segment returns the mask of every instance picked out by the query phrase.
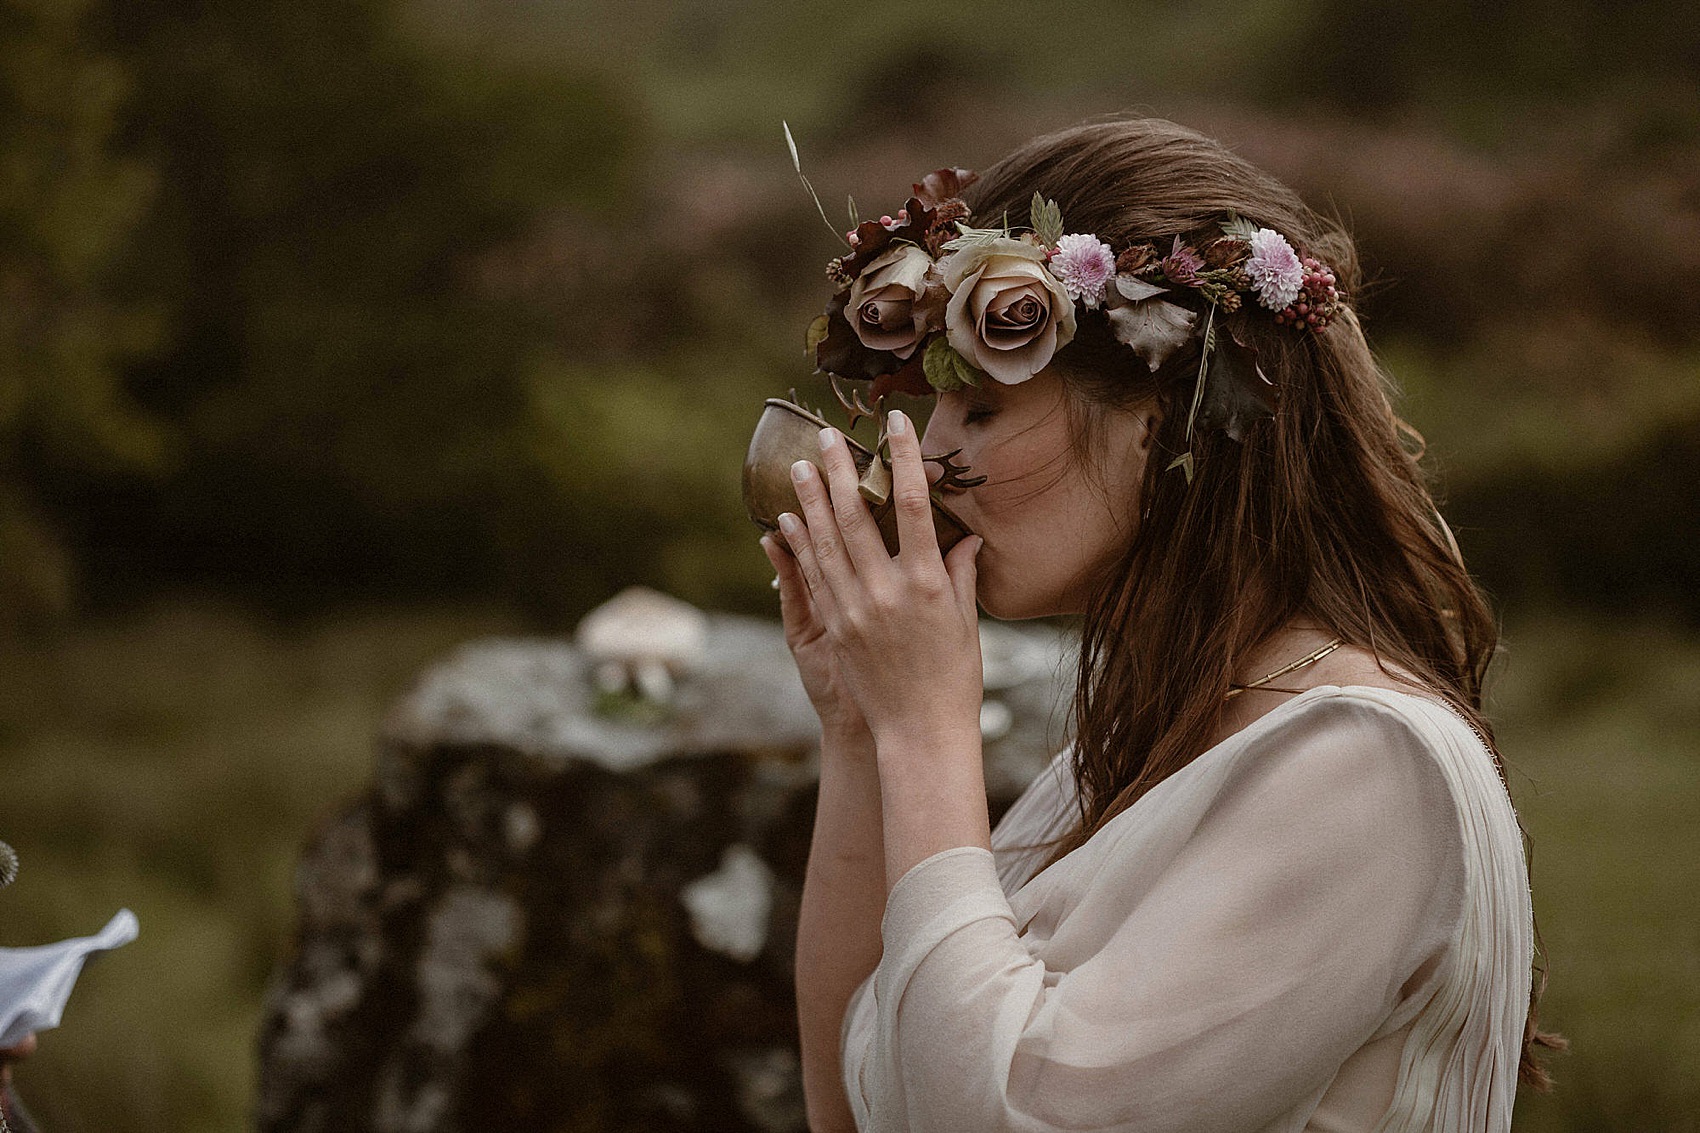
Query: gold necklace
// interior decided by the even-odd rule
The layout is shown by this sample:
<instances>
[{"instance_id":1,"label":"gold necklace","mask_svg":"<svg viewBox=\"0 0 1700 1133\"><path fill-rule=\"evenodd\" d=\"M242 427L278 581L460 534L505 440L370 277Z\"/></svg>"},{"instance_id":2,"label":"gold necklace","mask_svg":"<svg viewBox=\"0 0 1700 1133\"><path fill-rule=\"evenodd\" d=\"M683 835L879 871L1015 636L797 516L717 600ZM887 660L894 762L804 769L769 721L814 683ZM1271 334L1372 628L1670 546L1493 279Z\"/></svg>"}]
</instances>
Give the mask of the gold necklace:
<instances>
[{"instance_id":1,"label":"gold necklace","mask_svg":"<svg viewBox=\"0 0 1700 1133\"><path fill-rule=\"evenodd\" d=\"M1247 690L1260 687L1278 678L1322 659L1344 644L1343 638L1335 637L1318 649L1307 655L1245 685L1232 684L1224 699L1229 699Z\"/></svg>"}]
</instances>

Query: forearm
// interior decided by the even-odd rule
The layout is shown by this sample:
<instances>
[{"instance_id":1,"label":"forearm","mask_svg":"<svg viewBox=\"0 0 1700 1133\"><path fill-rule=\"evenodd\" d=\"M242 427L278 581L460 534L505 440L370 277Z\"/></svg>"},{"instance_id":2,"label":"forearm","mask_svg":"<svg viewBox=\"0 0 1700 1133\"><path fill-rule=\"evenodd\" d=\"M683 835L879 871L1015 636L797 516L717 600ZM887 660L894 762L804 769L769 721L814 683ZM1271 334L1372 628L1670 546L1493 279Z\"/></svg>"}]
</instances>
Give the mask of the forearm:
<instances>
[{"instance_id":1,"label":"forearm","mask_svg":"<svg viewBox=\"0 0 1700 1133\"><path fill-rule=\"evenodd\" d=\"M914 865L939 851L958 846L978 845L990 850L990 825L982 757L982 739L976 720L972 726L963 723L920 729L903 729L879 736L877 747L882 809L886 892Z\"/></svg>"},{"instance_id":2,"label":"forearm","mask_svg":"<svg viewBox=\"0 0 1700 1133\"><path fill-rule=\"evenodd\" d=\"M814 1133L854 1133L854 1124L842 1080L840 1036L849 996L877 965L881 954L880 925L886 896L879 777L872 738L864 732L850 738L834 733L823 734L818 802L800 909L796 953L796 984L804 1092L809 1129Z\"/></svg>"}]
</instances>

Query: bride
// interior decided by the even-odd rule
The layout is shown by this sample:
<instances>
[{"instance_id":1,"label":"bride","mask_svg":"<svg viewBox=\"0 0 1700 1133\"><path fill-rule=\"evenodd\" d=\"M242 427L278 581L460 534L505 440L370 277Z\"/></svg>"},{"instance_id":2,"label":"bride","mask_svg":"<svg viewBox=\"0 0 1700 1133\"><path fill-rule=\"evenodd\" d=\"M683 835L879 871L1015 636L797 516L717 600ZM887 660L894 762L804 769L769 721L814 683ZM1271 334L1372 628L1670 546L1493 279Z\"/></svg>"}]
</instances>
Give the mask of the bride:
<instances>
[{"instance_id":1,"label":"bride","mask_svg":"<svg viewBox=\"0 0 1700 1133\"><path fill-rule=\"evenodd\" d=\"M819 802L800 916L796 978L807 1112L812 1131L1508 1130L1517 1083L1549 1087L1533 1049L1563 1042L1537 1030L1532 914L1522 841L1480 700L1496 627L1432 501L1351 304L1358 270L1350 238L1275 180L1211 140L1161 119L1085 124L1034 140L980 175L948 168L926 177L898 215L860 224L831 270L841 286L812 336L823 371L889 391L937 394L924 439L898 410L884 418L900 551L887 552L841 433L823 429L821 459L793 466L800 509L761 542L778 576L784 632L822 726ZM1001 620L1077 614L1083 627L1069 743L991 830L981 760L978 608ZM931 516L936 498L975 532L941 555Z\"/></svg>"}]
</instances>

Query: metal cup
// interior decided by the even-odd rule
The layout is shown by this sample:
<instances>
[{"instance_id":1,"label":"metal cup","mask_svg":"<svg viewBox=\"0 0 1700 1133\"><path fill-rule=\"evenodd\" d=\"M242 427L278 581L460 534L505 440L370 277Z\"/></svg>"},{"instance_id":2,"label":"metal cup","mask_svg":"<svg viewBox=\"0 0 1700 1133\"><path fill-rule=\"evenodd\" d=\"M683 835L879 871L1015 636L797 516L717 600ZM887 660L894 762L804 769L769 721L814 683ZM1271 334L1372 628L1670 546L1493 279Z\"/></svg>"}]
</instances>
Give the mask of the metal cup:
<instances>
[{"instance_id":1,"label":"metal cup","mask_svg":"<svg viewBox=\"0 0 1700 1133\"><path fill-rule=\"evenodd\" d=\"M743 467L743 500L751 520L764 531L777 532L777 515L786 511L802 516L802 508L791 480L790 469L795 460L806 459L821 469L818 433L830 423L800 405L782 398L768 398L754 430ZM890 475L886 462L846 433L845 438L859 475L861 492L867 501L888 553L895 557L899 551L896 510L889 493ZM936 487L930 491L934 529L941 556L972 531L944 504Z\"/></svg>"}]
</instances>

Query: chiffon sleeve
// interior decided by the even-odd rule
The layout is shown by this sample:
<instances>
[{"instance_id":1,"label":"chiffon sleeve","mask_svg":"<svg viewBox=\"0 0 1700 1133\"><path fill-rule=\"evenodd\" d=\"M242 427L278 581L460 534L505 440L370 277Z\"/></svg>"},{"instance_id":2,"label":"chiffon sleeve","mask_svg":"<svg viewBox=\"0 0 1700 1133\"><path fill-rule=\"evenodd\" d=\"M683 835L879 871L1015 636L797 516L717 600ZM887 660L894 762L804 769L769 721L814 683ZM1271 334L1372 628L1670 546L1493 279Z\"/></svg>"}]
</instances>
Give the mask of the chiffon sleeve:
<instances>
[{"instance_id":1,"label":"chiffon sleeve","mask_svg":"<svg viewBox=\"0 0 1700 1133\"><path fill-rule=\"evenodd\" d=\"M1099 832L1109 852L1064 858L1051 868L1088 867L1046 895L1066 905L1048 940L1029 939L999 883L991 852L975 845L945 849L912 866L891 889L881 925L883 958L851 1002L872 998L866 1048L846 1051L845 1076L859 1130L886 1133L1053 1133L1065 1130L1257 1130L1321 1095L1346 1057L1386 1026L1453 938L1464 901L1463 835L1447 779L1417 731L1395 712L1363 700L1323 700L1272 725L1212 767L1185 768ZM1050 947L1067 932L1070 949Z\"/></svg>"}]
</instances>

